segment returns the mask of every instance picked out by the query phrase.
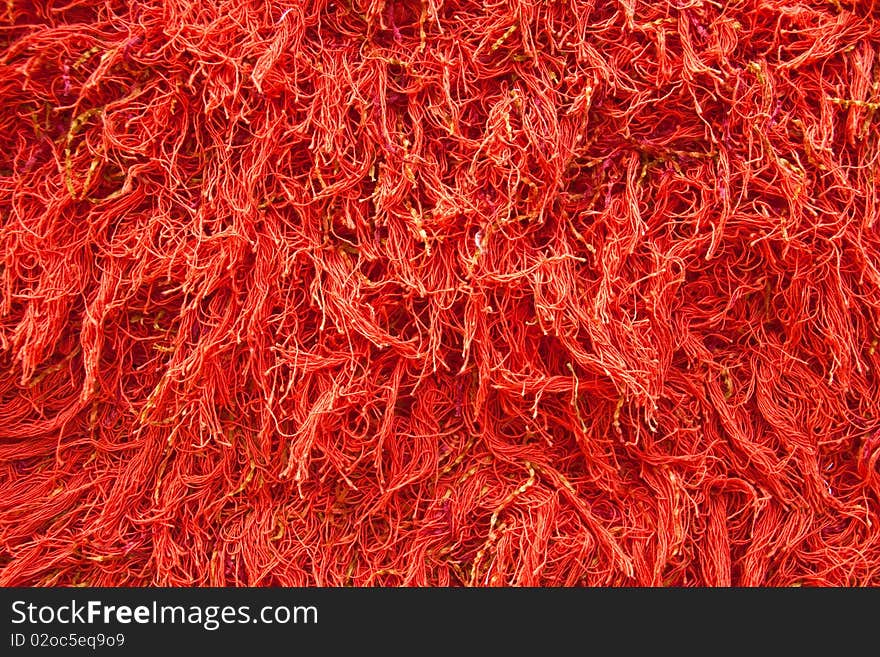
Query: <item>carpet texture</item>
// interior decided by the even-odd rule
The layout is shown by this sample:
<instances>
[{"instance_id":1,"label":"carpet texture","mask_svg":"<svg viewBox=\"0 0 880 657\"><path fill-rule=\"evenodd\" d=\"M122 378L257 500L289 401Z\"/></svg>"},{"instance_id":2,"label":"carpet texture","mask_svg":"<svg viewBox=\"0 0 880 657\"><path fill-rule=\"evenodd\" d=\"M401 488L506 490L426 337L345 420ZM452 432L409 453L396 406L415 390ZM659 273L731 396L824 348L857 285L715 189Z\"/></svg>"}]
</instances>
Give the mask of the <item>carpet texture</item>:
<instances>
[{"instance_id":1,"label":"carpet texture","mask_svg":"<svg viewBox=\"0 0 880 657\"><path fill-rule=\"evenodd\" d=\"M880 328L880 7L874 2L800 0L548 1L9 0L0 17L0 585L634 586L880 585Z\"/></svg>"}]
</instances>

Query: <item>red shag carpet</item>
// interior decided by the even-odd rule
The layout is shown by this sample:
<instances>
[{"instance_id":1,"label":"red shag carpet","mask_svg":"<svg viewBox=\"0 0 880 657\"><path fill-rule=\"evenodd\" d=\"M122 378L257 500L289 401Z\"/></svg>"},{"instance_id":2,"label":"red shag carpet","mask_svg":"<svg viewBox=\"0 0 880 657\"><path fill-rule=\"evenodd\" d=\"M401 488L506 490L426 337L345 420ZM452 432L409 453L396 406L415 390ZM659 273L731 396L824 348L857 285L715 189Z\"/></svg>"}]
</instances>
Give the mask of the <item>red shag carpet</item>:
<instances>
[{"instance_id":1,"label":"red shag carpet","mask_svg":"<svg viewBox=\"0 0 880 657\"><path fill-rule=\"evenodd\" d=\"M880 181L880 8L874 0L475 1L469 0L9 0L0 13L0 585L611 585L880 585Z\"/></svg>"}]
</instances>

